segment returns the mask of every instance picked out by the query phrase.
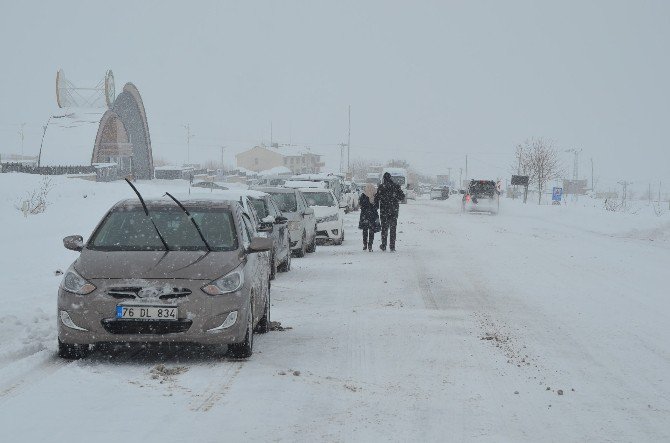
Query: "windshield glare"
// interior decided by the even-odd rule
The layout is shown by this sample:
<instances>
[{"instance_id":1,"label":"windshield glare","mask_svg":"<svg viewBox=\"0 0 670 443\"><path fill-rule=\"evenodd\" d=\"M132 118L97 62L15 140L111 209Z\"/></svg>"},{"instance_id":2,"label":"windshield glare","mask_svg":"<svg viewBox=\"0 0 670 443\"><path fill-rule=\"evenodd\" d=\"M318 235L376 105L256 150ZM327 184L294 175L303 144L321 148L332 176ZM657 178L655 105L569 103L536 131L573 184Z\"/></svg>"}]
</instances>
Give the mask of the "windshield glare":
<instances>
[{"instance_id":1,"label":"windshield glare","mask_svg":"<svg viewBox=\"0 0 670 443\"><path fill-rule=\"evenodd\" d=\"M259 219L262 219L268 216L269 214L266 203L264 200L260 199L250 199L252 205Z\"/></svg>"},{"instance_id":2,"label":"windshield glare","mask_svg":"<svg viewBox=\"0 0 670 443\"><path fill-rule=\"evenodd\" d=\"M89 245L90 249L98 250L119 251L162 250L165 249L152 224L141 208L127 210L119 210L112 212L94 234ZM159 231L164 238L170 250L207 250L194 225L180 208L174 210L169 209L151 210L151 214ZM227 210L222 209L214 210L190 209L189 211L213 251L224 251L237 249L237 238L231 213Z\"/></svg>"},{"instance_id":3,"label":"windshield glare","mask_svg":"<svg viewBox=\"0 0 670 443\"><path fill-rule=\"evenodd\" d=\"M309 206L326 206L330 207L335 206L335 202L330 192L306 192L305 195L306 200Z\"/></svg>"},{"instance_id":4,"label":"windshield glare","mask_svg":"<svg viewBox=\"0 0 670 443\"><path fill-rule=\"evenodd\" d=\"M297 204L296 197L295 193L273 193L272 196L280 211L285 212L297 212Z\"/></svg>"}]
</instances>

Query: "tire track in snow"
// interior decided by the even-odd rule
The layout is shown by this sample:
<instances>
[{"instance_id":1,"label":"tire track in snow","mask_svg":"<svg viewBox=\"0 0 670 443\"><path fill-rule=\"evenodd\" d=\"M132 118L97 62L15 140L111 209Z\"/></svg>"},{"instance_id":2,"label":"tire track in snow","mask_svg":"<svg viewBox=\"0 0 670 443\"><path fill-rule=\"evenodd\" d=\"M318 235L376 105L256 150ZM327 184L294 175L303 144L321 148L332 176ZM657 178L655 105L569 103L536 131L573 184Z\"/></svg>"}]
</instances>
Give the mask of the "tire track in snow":
<instances>
[{"instance_id":1,"label":"tire track in snow","mask_svg":"<svg viewBox=\"0 0 670 443\"><path fill-rule=\"evenodd\" d=\"M0 375L3 372L10 372L13 366L18 366L17 371L20 375L7 377L7 381L0 383L0 404L24 390L32 386L37 382L47 377L72 362L64 360L59 357L50 351L42 351L16 361L11 364L4 367L0 370ZM29 363L34 359L42 360L32 364L32 366L26 369L19 367Z\"/></svg>"},{"instance_id":2,"label":"tire track in snow","mask_svg":"<svg viewBox=\"0 0 670 443\"><path fill-rule=\"evenodd\" d=\"M240 373L244 365L244 362L229 362L232 364L225 364L224 368L221 373L213 374L215 377L215 381L211 382L205 391L199 394L190 402L189 408L191 411L204 413L207 412L219 402L225 395L234 381ZM221 367L221 365L211 366L215 368Z\"/></svg>"}]
</instances>

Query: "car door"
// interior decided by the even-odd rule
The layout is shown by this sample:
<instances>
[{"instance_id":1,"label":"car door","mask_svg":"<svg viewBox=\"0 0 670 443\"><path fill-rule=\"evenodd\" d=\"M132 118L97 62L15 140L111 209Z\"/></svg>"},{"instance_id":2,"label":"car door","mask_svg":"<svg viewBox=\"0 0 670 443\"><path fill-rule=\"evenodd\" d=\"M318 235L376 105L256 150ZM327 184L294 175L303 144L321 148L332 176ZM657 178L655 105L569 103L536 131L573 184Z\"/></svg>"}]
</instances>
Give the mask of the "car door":
<instances>
[{"instance_id":1,"label":"car door","mask_svg":"<svg viewBox=\"0 0 670 443\"><path fill-rule=\"evenodd\" d=\"M246 256L249 272L245 274L245 277L249 276L252 280L252 286L254 297L253 301L254 325L263 314L265 303L265 297L267 296L266 287L269 277L270 270L265 260L261 257L260 253L247 253ZM248 214L242 213L243 230L242 241L245 251L248 251L252 239L256 233Z\"/></svg>"},{"instance_id":2,"label":"car door","mask_svg":"<svg viewBox=\"0 0 670 443\"><path fill-rule=\"evenodd\" d=\"M298 200L302 206L301 212L303 216L307 239L311 239L310 242L315 238L316 228L316 218L313 209L310 208L309 214L304 213L309 207L306 201L302 192L298 191Z\"/></svg>"},{"instance_id":3,"label":"car door","mask_svg":"<svg viewBox=\"0 0 670 443\"><path fill-rule=\"evenodd\" d=\"M275 223L273 228L277 246L276 251L277 258L283 261L289 252L289 234L287 226L287 223ZM267 196L265 201L270 215L271 215L276 219L282 215L271 197Z\"/></svg>"}]
</instances>

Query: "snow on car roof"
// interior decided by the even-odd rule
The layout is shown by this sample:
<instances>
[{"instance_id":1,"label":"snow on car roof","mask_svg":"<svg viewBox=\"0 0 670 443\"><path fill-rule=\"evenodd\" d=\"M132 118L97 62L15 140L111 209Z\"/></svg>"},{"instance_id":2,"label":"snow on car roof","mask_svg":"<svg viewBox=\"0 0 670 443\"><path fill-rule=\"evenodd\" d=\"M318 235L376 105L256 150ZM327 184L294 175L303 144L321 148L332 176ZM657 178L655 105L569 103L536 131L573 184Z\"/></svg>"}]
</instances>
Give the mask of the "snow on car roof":
<instances>
[{"instance_id":1,"label":"snow on car roof","mask_svg":"<svg viewBox=\"0 0 670 443\"><path fill-rule=\"evenodd\" d=\"M283 186L287 188L316 188L325 189L327 185L323 182L318 181L296 181L290 180L285 182Z\"/></svg>"}]
</instances>

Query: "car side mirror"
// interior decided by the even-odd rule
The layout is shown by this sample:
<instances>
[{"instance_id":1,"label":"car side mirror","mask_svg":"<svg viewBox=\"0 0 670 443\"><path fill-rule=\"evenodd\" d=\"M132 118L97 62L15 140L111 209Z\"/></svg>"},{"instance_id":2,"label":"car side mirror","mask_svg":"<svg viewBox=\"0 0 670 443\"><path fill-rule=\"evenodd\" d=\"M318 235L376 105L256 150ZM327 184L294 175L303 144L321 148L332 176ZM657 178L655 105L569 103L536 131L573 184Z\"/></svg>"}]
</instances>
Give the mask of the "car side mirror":
<instances>
[{"instance_id":1,"label":"car side mirror","mask_svg":"<svg viewBox=\"0 0 670 443\"><path fill-rule=\"evenodd\" d=\"M274 223L277 224L284 224L288 222L288 218L281 216L276 216L275 219Z\"/></svg>"},{"instance_id":2,"label":"car side mirror","mask_svg":"<svg viewBox=\"0 0 670 443\"><path fill-rule=\"evenodd\" d=\"M265 222L261 222L257 229L257 232L263 232L268 233L273 231L273 223Z\"/></svg>"},{"instance_id":3,"label":"car side mirror","mask_svg":"<svg viewBox=\"0 0 670 443\"><path fill-rule=\"evenodd\" d=\"M339 207L341 209L346 209L348 206L348 204L344 202L340 202Z\"/></svg>"},{"instance_id":4,"label":"car side mirror","mask_svg":"<svg viewBox=\"0 0 670 443\"><path fill-rule=\"evenodd\" d=\"M251 241L250 245L248 249L248 253L255 253L269 251L272 249L273 243L273 239L271 238L257 237L253 237Z\"/></svg>"},{"instance_id":5,"label":"car side mirror","mask_svg":"<svg viewBox=\"0 0 670 443\"><path fill-rule=\"evenodd\" d=\"M459 190L460 195L461 194L465 194L466 193L465 190L461 189L462 190Z\"/></svg>"},{"instance_id":6,"label":"car side mirror","mask_svg":"<svg viewBox=\"0 0 670 443\"><path fill-rule=\"evenodd\" d=\"M306 215L313 215L314 213L314 212L313 208L309 207L308 207L304 210L303 214Z\"/></svg>"},{"instance_id":7,"label":"car side mirror","mask_svg":"<svg viewBox=\"0 0 670 443\"><path fill-rule=\"evenodd\" d=\"M70 250L77 251L79 252L83 250L83 237L80 235L71 235L63 238L64 247Z\"/></svg>"}]
</instances>

